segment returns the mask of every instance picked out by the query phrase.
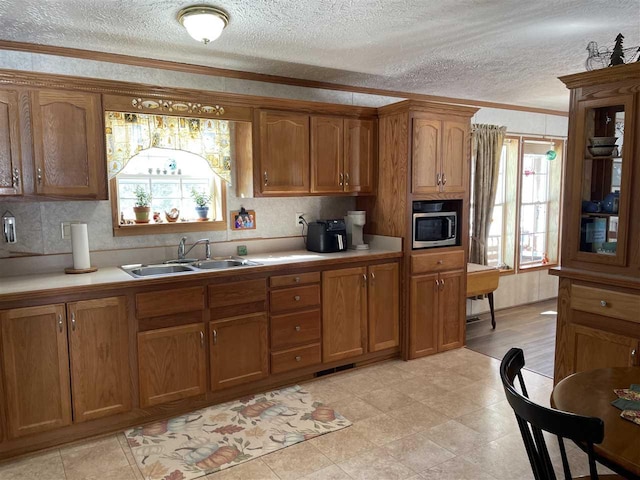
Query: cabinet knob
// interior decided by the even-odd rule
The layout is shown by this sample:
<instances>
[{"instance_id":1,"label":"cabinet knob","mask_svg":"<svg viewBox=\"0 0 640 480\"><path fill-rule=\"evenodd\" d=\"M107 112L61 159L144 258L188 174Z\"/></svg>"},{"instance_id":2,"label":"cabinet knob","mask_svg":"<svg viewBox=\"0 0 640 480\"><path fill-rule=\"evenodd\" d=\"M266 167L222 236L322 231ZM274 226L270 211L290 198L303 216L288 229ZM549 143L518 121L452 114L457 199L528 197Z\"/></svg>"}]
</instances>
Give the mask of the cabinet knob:
<instances>
[{"instance_id":1,"label":"cabinet knob","mask_svg":"<svg viewBox=\"0 0 640 480\"><path fill-rule=\"evenodd\" d=\"M267 186L268 184L268 174L266 170L264 173L264 186Z\"/></svg>"},{"instance_id":2,"label":"cabinet knob","mask_svg":"<svg viewBox=\"0 0 640 480\"><path fill-rule=\"evenodd\" d=\"M298 325L295 326L295 331L298 332L302 331L301 330L301 327Z\"/></svg>"},{"instance_id":3,"label":"cabinet knob","mask_svg":"<svg viewBox=\"0 0 640 480\"><path fill-rule=\"evenodd\" d=\"M299 295L295 295L294 298L295 301L300 301L301 297Z\"/></svg>"},{"instance_id":4,"label":"cabinet knob","mask_svg":"<svg viewBox=\"0 0 640 480\"><path fill-rule=\"evenodd\" d=\"M602 307L606 307L607 306L607 302L605 300L601 300L600 303L600 304Z\"/></svg>"},{"instance_id":5,"label":"cabinet knob","mask_svg":"<svg viewBox=\"0 0 640 480\"><path fill-rule=\"evenodd\" d=\"M438 260L437 263L438 265L442 265L443 264L443 260L441 259L442 260Z\"/></svg>"},{"instance_id":6,"label":"cabinet knob","mask_svg":"<svg viewBox=\"0 0 640 480\"><path fill-rule=\"evenodd\" d=\"M300 283L300 277L295 277L294 279L294 283Z\"/></svg>"},{"instance_id":7,"label":"cabinet knob","mask_svg":"<svg viewBox=\"0 0 640 480\"><path fill-rule=\"evenodd\" d=\"M295 359L297 362L300 362L302 358L300 357L302 356L296 356Z\"/></svg>"},{"instance_id":8,"label":"cabinet knob","mask_svg":"<svg viewBox=\"0 0 640 480\"><path fill-rule=\"evenodd\" d=\"M39 186L42 182L42 170L41 168L37 168L37 182Z\"/></svg>"}]
</instances>

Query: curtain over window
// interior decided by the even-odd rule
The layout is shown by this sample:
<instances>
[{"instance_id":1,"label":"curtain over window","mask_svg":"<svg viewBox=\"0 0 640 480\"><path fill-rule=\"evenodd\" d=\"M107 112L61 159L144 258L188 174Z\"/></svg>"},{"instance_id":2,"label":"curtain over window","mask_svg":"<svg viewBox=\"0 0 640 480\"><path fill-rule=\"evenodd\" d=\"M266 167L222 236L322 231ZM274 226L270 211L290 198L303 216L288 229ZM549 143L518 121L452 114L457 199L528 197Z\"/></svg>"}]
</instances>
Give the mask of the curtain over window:
<instances>
[{"instance_id":1,"label":"curtain over window","mask_svg":"<svg viewBox=\"0 0 640 480\"><path fill-rule=\"evenodd\" d=\"M487 244L496 194L500 160L506 128L501 126L480 124L472 124L472 155L475 160L473 195L473 201L474 205L471 237L470 262L485 265L487 264Z\"/></svg>"},{"instance_id":2,"label":"curtain over window","mask_svg":"<svg viewBox=\"0 0 640 480\"><path fill-rule=\"evenodd\" d=\"M193 118L174 116L116 112L105 112L105 130L107 159L109 178L115 177L127 164L132 157L151 147L186 151L200 156L205 159L213 171L230 185L231 181L230 126L228 121L202 118Z\"/></svg>"}]
</instances>

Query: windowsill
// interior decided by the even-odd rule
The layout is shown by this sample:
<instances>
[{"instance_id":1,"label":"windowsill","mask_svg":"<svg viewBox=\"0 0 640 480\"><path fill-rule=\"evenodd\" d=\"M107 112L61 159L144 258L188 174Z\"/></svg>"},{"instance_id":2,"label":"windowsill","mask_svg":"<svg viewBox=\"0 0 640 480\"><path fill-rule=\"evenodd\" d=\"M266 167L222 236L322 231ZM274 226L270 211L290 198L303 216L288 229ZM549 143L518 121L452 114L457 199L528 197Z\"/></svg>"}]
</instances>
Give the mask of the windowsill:
<instances>
[{"instance_id":1,"label":"windowsill","mask_svg":"<svg viewBox=\"0 0 640 480\"><path fill-rule=\"evenodd\" d=\"M530 264L523 266L518 266L518 273L523 272L528 272L540 270L547 270L558 266L558 262L552 262L544 264L540 263Z\"/></svg>"},{"instance_id":2,"label":"windowsill","mask_svg":"<svg viewBox=\"0 0 640 480\"><path fill-rule=\"evenodd\" d=\"M114 237L125 236L160 234L166 234L187 232L210 231L219 231L226 230L227 226L226 220L217 220L219 221L193 222L174 222L147 224L119 225L113 229Z\"/></svg>"}]
</instances>

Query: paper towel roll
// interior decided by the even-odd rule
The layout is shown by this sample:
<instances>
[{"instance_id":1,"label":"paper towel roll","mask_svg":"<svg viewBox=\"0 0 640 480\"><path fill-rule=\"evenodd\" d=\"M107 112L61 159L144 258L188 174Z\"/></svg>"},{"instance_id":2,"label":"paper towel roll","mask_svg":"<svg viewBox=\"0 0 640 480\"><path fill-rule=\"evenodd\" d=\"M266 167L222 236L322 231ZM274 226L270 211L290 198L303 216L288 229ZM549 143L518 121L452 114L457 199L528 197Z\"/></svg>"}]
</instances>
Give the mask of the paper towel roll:
<instances>
[{"instance_id":1,"label":"paper towel roll","mask_svg":"<svg viewBox=\"0 0 640 480\"><path fill-rule=\"evenodd\" d=\"M87 224L79 223L81 224L71 224L71 232L72 252L74 269L78 270L85 269L89 269L91 266L89 250Z\"/></svg>"}]
</instances>

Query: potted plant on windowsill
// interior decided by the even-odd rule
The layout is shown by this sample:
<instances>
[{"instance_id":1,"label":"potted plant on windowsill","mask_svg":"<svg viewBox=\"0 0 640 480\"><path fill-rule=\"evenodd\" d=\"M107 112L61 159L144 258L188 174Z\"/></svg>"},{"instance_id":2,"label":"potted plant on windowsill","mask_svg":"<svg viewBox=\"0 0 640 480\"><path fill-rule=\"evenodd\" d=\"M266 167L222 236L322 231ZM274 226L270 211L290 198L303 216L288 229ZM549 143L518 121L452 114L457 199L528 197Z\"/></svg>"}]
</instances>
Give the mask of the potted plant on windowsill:
<instances>
[{"instance_id":1,"label":"potted plant on windowsill","mask_svg":"<svg viewBox=\"0 0 640 480\"><path fill-rule=\"evenodd\" d=\"M209 208L209 204L211 200L211 196L210 196L198 191L194 188L191 189L191 195L193 199L196 204L196 212L198 215L198 221L205 221L209 220L208 215Z\"/></svg>"},{"instance_id":2,"label":"potted plant on windowsill","mask_svg":"<svg viewBox=\"0 0 640 480\"><path fill-rule=\"evenodd\" d=\"M143 186L138 185L134 191L134 196L136 197L136 201L133 209L135 214L135 224L142 224L149 223L150 208L152 197L153 196L142 187Z\"/></svg>"}]
</instances>

